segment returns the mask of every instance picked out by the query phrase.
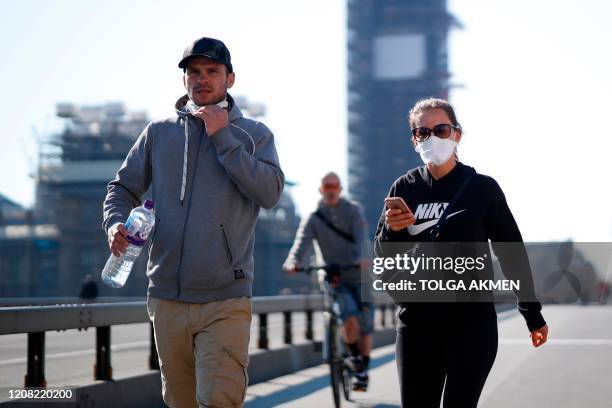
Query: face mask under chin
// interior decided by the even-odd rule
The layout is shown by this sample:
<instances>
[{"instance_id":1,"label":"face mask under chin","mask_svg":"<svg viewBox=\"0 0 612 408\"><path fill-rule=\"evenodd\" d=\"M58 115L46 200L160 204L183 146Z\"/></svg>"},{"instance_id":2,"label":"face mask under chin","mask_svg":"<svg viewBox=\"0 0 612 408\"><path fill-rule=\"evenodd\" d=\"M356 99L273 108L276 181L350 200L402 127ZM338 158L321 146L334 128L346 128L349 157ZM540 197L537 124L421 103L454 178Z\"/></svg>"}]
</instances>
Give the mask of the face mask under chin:
<instances>
[{"instance_id":1,"label":"face mask under chin","mask_svg":"<svg viewBox=\"0 0 612 408\"><path fill-rule=\"evenodd\" d=\"M190 99L187 102L185 108L186 106L187 111L192 113L196 111L202 107L202 106L198 105ZM227 108L228 106L227 98L226 98L221 101L215 104L218 106L222 108Z\"/></svg>"}]
</instances>

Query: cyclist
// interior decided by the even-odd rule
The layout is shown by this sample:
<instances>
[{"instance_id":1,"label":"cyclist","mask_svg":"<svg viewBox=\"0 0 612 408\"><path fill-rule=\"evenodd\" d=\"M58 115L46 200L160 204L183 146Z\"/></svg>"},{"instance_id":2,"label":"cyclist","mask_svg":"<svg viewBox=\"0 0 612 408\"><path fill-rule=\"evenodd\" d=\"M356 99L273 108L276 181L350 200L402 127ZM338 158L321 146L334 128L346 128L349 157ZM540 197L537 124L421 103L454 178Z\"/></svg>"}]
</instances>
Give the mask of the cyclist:
<instances>
[{"instance_id":1,"label":"cyclist","mask_svg":"<svg viewBox=\"0 0 612 408\"><path fill-rule=\"evenodd\" d=\"M313 241L317 241L324 262L329 265L357 265L353 268L345 269L336 276L332 276L332 284L335 288L343 326L343 338L351 355L346 361L355 374L354 390L366 392L368 384L368 371L372 341L374 310L372 306L361 301L360 284L360 265L367 263L362 248L366 235L365 230L366 222L360 205L341 196L342 187L337 173L329 172L322 178L319 190L322 197L317 210L304 219L299 228L293 245L283 266L284 270L290 274L295 273L311 250Z\"/></svg>"}]
</instances>

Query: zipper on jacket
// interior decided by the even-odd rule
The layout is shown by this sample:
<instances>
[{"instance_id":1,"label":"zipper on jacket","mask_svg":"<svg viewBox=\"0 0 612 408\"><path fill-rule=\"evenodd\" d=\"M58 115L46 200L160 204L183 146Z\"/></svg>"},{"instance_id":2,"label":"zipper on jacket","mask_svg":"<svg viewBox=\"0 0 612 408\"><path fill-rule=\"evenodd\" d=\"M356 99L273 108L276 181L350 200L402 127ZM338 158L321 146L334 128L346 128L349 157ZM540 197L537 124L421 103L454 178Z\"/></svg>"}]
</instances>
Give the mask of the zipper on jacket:
<instances>
[{"instance_id":1,"label":"zipper on jacket","mask_svg":"<svg viewBox=\"0 0 612 408\"><path fill-rule=\"evenodd\" d=\"M183 225L183 229L179 262L177 272L177 300L180 296L181 292L180 278L181 272L184 253L185 239L187 223L189 219L190 212L192 199L193 195L193 186L198 166L198 161L202 140L206 136L202 134L198 142L198 147L196 151L195 162L193 169L193 173L189 185L189 199L187 204L187 208Z\"/></svg>"},{"instance_id":2,"label":"zipper on jacket","mask_svg":"<svg viewBox=\"0 0 612 408\"><path fill-rule=\"evenodd\" d=\"M224 242L225 249L226 251L226 255L228 259L228 262L231 266L233 263L233 255L231 247L231 242L227 233L224 227L224 224L220 224L221 229Z\"/></svg>"}]
</instances>

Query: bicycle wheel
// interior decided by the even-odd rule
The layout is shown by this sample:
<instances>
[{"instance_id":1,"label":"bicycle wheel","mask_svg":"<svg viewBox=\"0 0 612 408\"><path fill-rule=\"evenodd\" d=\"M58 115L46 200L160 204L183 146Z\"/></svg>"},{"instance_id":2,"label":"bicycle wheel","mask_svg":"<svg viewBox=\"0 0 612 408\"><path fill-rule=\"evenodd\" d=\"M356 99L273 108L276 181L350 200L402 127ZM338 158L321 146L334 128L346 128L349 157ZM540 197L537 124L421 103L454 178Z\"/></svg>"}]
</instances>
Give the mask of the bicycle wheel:
<instances>
[{"instance_id":1,"label":"bicycle wheel","mask_svg":"<svg viewBox=\"0 0 612 408\"><path fill-rule=\"evenodd\" d=\"M345 400L350 401L350 395L352 388L352 372L349 367L348 368L344 362L343 361L341 366L342 368L341 372L342 386Z\"/></svg>"},{"instance_id":2,"label":"bicycle wheel","mask_svg":"<svg viewBox=\"0 0 612 408\"><path fill-rule=\"evenodd\" d=\"M342 368L343 364L339 355L338 344L338 329L336 320L332 317L326 316L327 330L327 357L330 370L330 375L331 385L335 407L340 408L341 404L340 397L340 388L342 381Z\"/></svg>"}]
</instances>

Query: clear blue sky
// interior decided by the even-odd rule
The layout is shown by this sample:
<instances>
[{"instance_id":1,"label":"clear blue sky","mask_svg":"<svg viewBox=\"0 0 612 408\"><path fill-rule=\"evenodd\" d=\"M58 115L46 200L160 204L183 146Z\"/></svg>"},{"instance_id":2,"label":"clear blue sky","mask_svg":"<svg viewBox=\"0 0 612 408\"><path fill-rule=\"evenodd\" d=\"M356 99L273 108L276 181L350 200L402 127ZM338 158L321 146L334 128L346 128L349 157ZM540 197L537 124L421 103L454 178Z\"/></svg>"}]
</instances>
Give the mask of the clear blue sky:
<instances>
[{"instance_id":1,"label":"clear blue sky","mask_svg":"<svg viewBox=\"0 0 612 408\"><path fill-rule=\"evenodd\" d=\"M25 0L17 2L3 1L0 19L0 90L0 133L4 142L0 154L0 192L28 206L33 202L33 180L27 176L34 169L36 152L33 130L45 135L59 124L53 117L55 103L62 101L81 103L125 102L130 108L147 110L153 119L171 115L174 100L182 94L181 72L176 65L186 42L205 34L223 39L232 52L237 79L233 92L266 104L268 111L265 121L276 134L280 159L288 178L300 183L292 190L302 213L313 208L317 200L316 189L320 175L330 169L346 176L346 2L337 0L284 1L280 0L238 1L55 1ZM526 240L572 239L586 241L609 241L612 237L612 195L609 166L612 131L609 121L609 96L612 92L612 55L610 50L612 3L604 0L573 2L518 0L513 1L451 0L449 6L465 27L450 34L450 68L455 83L464 85L450 93L466 132L459 151L463 161L499 180Z\"/></svg>"}]
</instances>

